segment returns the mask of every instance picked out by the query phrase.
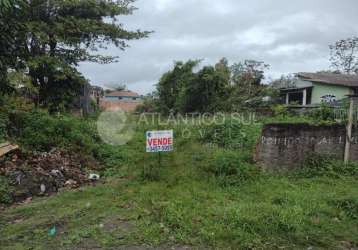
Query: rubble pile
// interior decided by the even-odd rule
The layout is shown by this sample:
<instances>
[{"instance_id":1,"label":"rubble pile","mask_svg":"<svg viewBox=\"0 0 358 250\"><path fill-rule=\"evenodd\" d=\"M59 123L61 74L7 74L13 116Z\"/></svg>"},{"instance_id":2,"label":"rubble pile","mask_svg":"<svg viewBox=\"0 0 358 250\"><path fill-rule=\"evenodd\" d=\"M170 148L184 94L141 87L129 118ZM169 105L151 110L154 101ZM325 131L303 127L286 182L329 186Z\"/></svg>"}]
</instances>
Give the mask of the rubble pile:
<instances>
[{"instance_id":1,"label":"rubble pile","mask_svg":"<svg viewBox=\"0 0 358 250\"><path fill-rule=\"evenodd\" d=\"M12 195L13 200L17 202L22 201L34 196L40 196L49 195L57 192L61 189L66 187L71 188L76 188L84 184L91 182L88 171L99 170L98 166L95 160L91 158L86 158L77 154L57 149L54 149L46 153L36 153L36 152L25 154L18 150L0 158L0 176L5 176L13 190Z\"/></svg>"}]
</instances>

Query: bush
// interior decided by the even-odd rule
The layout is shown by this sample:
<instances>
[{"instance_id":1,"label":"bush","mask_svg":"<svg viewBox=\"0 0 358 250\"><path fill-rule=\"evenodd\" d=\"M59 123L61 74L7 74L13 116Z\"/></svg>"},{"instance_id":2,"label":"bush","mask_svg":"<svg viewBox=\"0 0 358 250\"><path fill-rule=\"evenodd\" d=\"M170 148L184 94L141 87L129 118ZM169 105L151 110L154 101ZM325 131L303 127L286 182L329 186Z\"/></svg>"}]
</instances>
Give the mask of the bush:
<instances>
[{"instance_id":1,"label":"bush","mask_svg":"<svg viewBox=\"0 0 358 250\"><path fill-rule=\"evenodd\" d=\"M7 114L3 113L0 113L0 143L4 141L7 135L7 129L9 121L8 118Z\"/></svg>"},{"instance_id":2,"label":"bush","mask_svg":"<svg viewBox=\"0 0 358 250\"><path fill-rule=\"evenodd\" d=\"M288 110L287 105L276 105L272 108L273 110L274 116L278 116L285 117L289 115L289 114Z\"/></svg>"},{"instance_id":3,"label":"bush","mask_svg":"<svg viewBox=\"0 0 358 250\"><path fill-rule=\"evenodd\" d=\"M358 164L353 162L346 164L342 161L332 157L325 155L313 154L308 156L304 162L300 170L298 170L299 175L303 175L305 177L311 177L326 176L330 177L349 176L358 176Z\"/></svg>"},{"instance_id":4,"label":"bush","mask_svg":"<svg viewBox=\"0 0 358 250\"><path fill-rule=\"evenodd\" d=\"M334 108L330 107L328 104L324 103L322 103L319 108L315 109L314 109L308 113L308 116L314 120L314 122L319 124L326 123L335 123L335 119Z\"/></svg>"},{"instance_id":5,"label":"bush","mask_svg":"<svg viewBox=\"0 0 358 250\"><path fill-rule=\"evenodd\" d=\"M204 170L210 173L217 177L220 183L224 185L234 185L242 183L246 181L252 180L256 178L259 174L259 169L254 165L249 163L245 155L238 154L237 152L225 150L216 150L212 159Z\"/></svg>"},{"instance_id":6,"label":"bush","mask_svg":"<svg viewBox=\"0 0 358 250\"><path fill-rule=\"evenodd\" d=\"M340 200L336 202L337 207L345 213L349 218L357 220L358 218L358 200L356 199L343 199L345 200Z\"/></svg>"},{"instance_id":7,"label":"bush","mask_svg":"<svg viewBox=\"0 0 358 250\"><path fill-rule=\"evenodd\" d=\"M2 176L0 176L0 203L7 204L11 204L13 201L11 194L12 191L10 186L9 186L8 182L6 178Z\"/></svg>"},{"instance_id":8,"label":"bush","mask_svg":"<svg viewBox=\"0 0 358 250\"><path fill-rule=\"evenodd\" d=\"M16 112L10 116L11 125L10 134L14 136L21 145L32 150L47 151L54 147L61 147L82 152L91 152L98 139L95 128L94 123L89 120L68 115L54 116L49 115L47 112L37 110L30 112Z\"/></svg>"},{"instance_id":9,"label":"bush","mask_svg":"<svg viewBox=\"0 0 358 250\"><path fill-rule=\"evenodd\" d=\"M251 149L255 144L257 139L260 132L260 126L253 125L244 125L239 119L229 118L225 117L224 122L207 125L202 127L203 132L203 136L201 139L203 142L216 144L217 146L225 148L235 148L233 149L242 148L247 148Z\"/></svg>"}]
</instances>

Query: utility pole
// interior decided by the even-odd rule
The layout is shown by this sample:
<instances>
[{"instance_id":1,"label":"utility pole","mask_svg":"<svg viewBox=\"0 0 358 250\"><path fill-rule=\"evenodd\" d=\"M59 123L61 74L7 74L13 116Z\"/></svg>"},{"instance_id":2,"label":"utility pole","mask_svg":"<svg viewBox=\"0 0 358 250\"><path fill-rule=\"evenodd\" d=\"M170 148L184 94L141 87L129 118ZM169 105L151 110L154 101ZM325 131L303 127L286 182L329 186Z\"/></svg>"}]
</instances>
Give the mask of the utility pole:
<instances>
[{"instance_id":1,"label":"utility pole","mask_svg":"<svg viewBox=\"0 0 358 250\"><path fill-rule=\"evenodd\" d=\"M353 118L354 108L354 98L357 97L358 97L358 95L348 95L350 102L349 110L348 115L348 119L346 140L345 148L344 161L345 164L348 164L350 159L350 152L352 137Z\"/></svg>"}]
</instances>

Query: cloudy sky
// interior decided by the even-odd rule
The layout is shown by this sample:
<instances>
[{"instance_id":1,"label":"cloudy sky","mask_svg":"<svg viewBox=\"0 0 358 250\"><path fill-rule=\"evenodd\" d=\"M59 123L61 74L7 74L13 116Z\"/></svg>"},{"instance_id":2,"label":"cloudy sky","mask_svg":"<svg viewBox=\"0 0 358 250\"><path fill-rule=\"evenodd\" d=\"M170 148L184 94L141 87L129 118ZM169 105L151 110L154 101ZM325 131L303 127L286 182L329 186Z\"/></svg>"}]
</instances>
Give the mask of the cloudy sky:
<instances>
[{"instance_id":1,"label":"cloudy sky","mask_svg":"<svg viewBox=\"0 0 358 250\"><path fill-rule=\"evenodd\" d=\"M134 4L138 9L134 15L120 18L120 22L128 29L136 29L151 30L155 31L149 38L130 42L130 48L123 52L114 47L110 47L104 54L119 56L119 62L107 65L101 65L89 63L81 64L80 69L93 85L108 86L124 83L132 90L145 94L152 91L160 76L171 68L174 61L193 59L203 59L203 64L213 64L223 57L227 57L230 63L251 59L263 61L272 66L266 75L267 79L278 77L283 74L305 71L313 71L329 69L329 52L328 45L340 39L358 35L358 0L352 0L221 0L217 1L209 0L139 0Z\"/></svg>"}]
</instances>

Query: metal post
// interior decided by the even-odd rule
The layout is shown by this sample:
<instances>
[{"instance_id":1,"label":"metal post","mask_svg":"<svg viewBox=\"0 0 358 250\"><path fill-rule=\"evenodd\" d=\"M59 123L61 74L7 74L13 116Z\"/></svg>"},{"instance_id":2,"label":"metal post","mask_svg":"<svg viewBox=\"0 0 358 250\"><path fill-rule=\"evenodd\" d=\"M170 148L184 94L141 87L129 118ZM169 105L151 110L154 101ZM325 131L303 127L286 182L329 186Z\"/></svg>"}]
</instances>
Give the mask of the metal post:
<instances>
[{"instance_id":1,"label":"metal post","mask_svg":"<svg viewBox=\"0 0 358 250\"><path fill-rule=\"evenodd\" d=\"M352 136L353 117L354 105L354 96L349 96L350 100L350 104L348 116L347 132L345 148L344 161L345 164L348 164L350 159L350 152Z\"/></svg>"}]
</instances>

